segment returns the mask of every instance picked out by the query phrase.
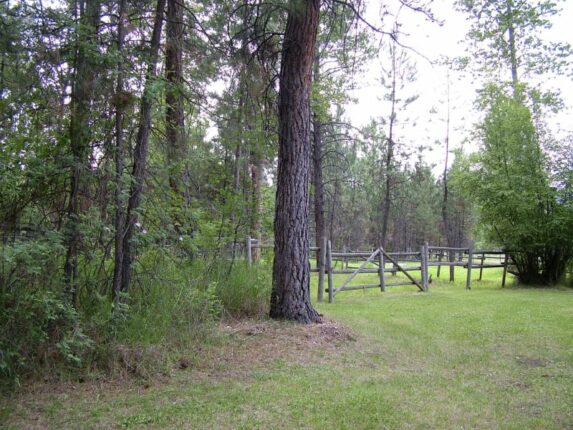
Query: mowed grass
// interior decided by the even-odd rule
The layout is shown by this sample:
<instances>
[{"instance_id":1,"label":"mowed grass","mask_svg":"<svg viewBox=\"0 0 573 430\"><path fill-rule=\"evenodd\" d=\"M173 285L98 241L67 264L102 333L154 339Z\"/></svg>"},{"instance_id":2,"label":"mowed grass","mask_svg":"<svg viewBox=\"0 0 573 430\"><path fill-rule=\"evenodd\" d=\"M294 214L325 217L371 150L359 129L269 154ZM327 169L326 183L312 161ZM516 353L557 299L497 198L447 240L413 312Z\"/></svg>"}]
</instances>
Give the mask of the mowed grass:
<instances>
[{"instance_id":1,"label":"mowed grass","mask_svg":"<svg viewBox=\"0 0 573 430\"><path fill-rule=\"evenodd\" d=\"M0 411L0 426L12 428L165 428L282 429L286 428L391 429L573 429L573 290L567 289L499 288L501 273L495 269L484 271L484 281L473 281L471 291L465 290L465 272L458 268L456 284L438 280L434 274L429 293L420 293L413 285L382 293L376 290L340 292L333 304L321 303L316 306L332 324L306 329L289 323L251 321L223 327L219 341L206 351L203 364L192 370L173 370L171 376L148 382L131 381L124 384L80 384L57 387L36 386L4 401ZM358 283L376 283L376 276L361 275Z\"/></svg>"}]
</instances>

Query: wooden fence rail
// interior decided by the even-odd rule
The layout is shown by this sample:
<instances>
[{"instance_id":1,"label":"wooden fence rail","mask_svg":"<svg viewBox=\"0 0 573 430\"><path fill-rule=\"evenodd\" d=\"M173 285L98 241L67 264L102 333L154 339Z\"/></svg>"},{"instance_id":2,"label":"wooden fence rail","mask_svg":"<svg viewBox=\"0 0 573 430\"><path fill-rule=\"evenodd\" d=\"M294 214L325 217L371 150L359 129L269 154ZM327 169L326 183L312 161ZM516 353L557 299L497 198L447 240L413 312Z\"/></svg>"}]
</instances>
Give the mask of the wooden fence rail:
<instances>
[{"instance_id":1,"label":"wooden fence rail","mask_svg":"<svg viewBox=\"0 0 573 430\"><path fill-rule=\"evenodd\" d=\"M440 277L440 267L450 267L450 282L454 281L453 267L462 267L466 269L466 289L471 289L472 271L479 269L479 278L481 282L484 269L497 268L503 268L502 287L505 287L508 268L511 263L508 253L504 251L474 250L472 246L465 248L431 246L426 243L421 246L420 251L386 252L382 247L369 251L333 251L331 242L323 238L321 247L310 247L310 251L318 257L319 265L309 270L314 273L318 273L318 300L322 302L326 290L329 302L333 302L335 294L345 291L362 289L379 288L383 293L389 287L409 285L416 285L420 291L428 291L430 282L429 267L437 267L437 277ZM246 241L246 256L248 264L252 264L253 248L272 248L273 244L264 244L247 236ZM360 274L378 274L380 283L372 284L350 285L351 281ZM408 280L402 281L388 282L384 276L389 273L395 275L401 272ZM335 288L333 275L349 275L339 286ZM360 262L359 267L349 267L349 261ZM409 272L420 272L420 280L413 277ZM342 261L342 268L336 269L336 261ZM391 267L385 266L391 263Z\"/></svg>"}]
</instances>

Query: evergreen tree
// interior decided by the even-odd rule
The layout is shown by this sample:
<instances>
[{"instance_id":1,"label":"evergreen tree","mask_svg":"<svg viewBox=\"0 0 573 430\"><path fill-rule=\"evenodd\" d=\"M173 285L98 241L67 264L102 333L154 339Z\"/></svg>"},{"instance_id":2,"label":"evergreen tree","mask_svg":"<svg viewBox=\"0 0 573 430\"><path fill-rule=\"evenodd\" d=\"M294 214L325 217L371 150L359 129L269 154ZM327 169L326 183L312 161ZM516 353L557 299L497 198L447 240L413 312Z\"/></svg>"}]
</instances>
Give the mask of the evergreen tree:
<instances>
[{"instance_id":1,"label":"evergreen tree","mask_svg":"<svg viewBox=\"0 0 573 430\"><path fill-rule=\"evenodd\" d=\"M291 0L284 39L281 63L279 98L279 145L275 223L275 256L273 268L273 286L271 296L270 316L274 318L295 320L304 323L318 322L320 317L310 304L309 239L308 233L309 199L308 189L309 179L310 139L310 98L312 69L318 25L320 2L316 0L306 0L302 2Z\"/></svg>"}]
</instances>

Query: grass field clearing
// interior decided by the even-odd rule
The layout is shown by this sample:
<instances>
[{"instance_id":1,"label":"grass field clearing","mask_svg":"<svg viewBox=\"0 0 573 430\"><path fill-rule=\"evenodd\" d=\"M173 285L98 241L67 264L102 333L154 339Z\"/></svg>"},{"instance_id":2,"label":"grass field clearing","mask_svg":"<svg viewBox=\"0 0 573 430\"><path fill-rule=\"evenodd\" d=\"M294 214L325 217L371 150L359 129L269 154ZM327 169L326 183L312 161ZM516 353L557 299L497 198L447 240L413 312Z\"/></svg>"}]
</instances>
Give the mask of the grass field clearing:
<instances>
[{"instance_id":1,"label":"grass field clearing","mask_svg":"<svg viewBox=\"0 0 573 430\"><path fill-rule=\"evenodd\" d=\"M53 386L40 384L26 389L10 399L4 399L0 411L0 426L11 428L251 428L423 429L427 428L516 429L573 429L573 289L499 288L500 272L495 270L484 271L484 281L472 283L472 291L465 291L465 271L458 268L453 286L434 276L429 293L419 293L414 285L382 293L377 290L341 292L333 304L316 304L329 322L319 326L305 326L269 321L243 321L222 324L218 338L203 354L203 361L194 370L173 370L171 376L145 382L129 380L124 383L90 383Z\"/></svg>"}]
</instances>

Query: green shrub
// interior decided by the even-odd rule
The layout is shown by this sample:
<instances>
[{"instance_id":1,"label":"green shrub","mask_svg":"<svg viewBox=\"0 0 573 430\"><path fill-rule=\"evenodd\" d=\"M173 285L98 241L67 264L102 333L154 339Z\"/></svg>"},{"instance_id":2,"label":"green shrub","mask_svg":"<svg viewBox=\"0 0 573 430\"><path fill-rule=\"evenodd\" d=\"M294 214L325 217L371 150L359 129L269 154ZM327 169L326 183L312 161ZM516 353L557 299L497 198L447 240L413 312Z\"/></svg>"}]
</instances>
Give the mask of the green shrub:
<instances>
[{"instance_id":1,"label":"green shrub","mask_svg":"<svg viewBox=\"0 0 573 430\"><path fill-rule=\"evenodd\" d=\"M5 386L17 386L23 377L49 374L56 379L65 375L88 376L90 372L113 374L122 373L147 378L172 368L176 358L194 361L194 354L212 337L214 325L222 316L243 317L259 317L267 313L271 285L270 268L264 263L248 267L241 261L233 263L220 257L214 260L198 258L191 262L183 256L176 257L162 249L151 247L140 250L129 292L119 304L113 304L109 292L109 270L99 270L99 260L82 259L83 269L79 284L81 293L75 309L64 301L61 271L61 246L58 241L35 243L29 241L2 248L3 279L11 282L3 283L0 298L0 376Z\"/></svg>"},{"instance_id":2,"label":"green shrub","mask_svg":"<svg viewBox=\"0 0 573 430\"><path fill-rule=\"evenodd\" d=\"M0 375L3 388L18 385L22 376L34 373L38 373L47 368L57 367L61 369L68 368L77 368L81 366L84 358L92 349L93 343L83 332L79 323L77 314L74 309L67 305L53 293L48 291L36 291L32 292L18 293L12 292L3 294L0 304L0 357Z\"/></svg>"},{"instance_id":3,"label":"green shrub","mask_svg":"<svg viewBox=\"0 0 573 430\"><path fill-rule=\"evenodd\" d=\"M12 290L24 290L55 288L59 288L58 277L53 275L64 265L59 258L65 254L62 237L59 233L51 231L42 236L34 238L26 238L25 232L20 232L21 238L11 243L0 244L0 284L3 293Z\"/></svg>"}]
</instances>

